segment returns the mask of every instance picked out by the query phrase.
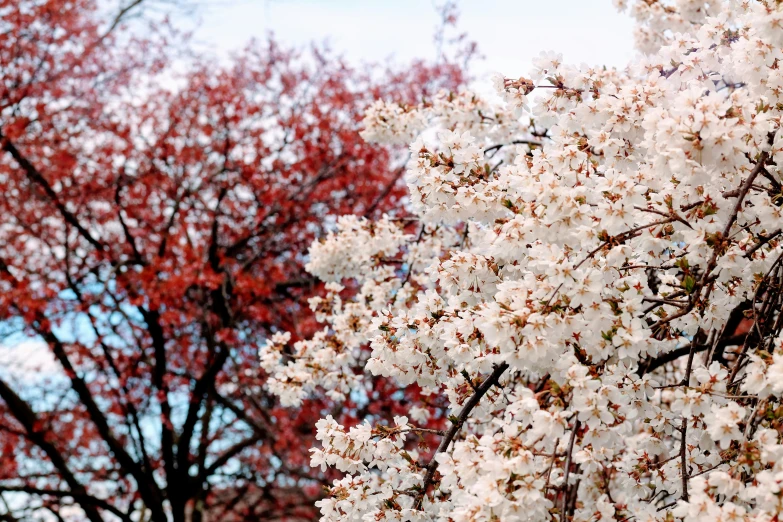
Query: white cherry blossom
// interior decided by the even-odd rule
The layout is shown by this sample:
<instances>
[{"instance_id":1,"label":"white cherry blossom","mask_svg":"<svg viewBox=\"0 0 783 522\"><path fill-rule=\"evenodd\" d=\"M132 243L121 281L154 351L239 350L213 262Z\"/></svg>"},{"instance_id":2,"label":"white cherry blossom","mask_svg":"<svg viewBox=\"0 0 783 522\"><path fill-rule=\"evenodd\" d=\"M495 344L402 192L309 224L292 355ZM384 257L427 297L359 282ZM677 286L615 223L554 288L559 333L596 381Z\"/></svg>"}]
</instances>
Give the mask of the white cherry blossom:
<instances>
[{"instance_id":1,"label":"white cherry blossom","mask_svg":"<svg viewBox=\"0 0 783 522\"><path fill-rule=\"evenodd\" d=\"M416 107L399 107L380 100L366 115L364 138L387 143L412 143L405 178L410 193L409 216L372 222L359 217L341 217L334 231L312 246L307 270L328 283L325 294L310 303L325 328L311 339L292 344L285 333L269 338L260 352L270 391L293 407L309 394L326 393L336 401L358 392L366 375L389 377L400 389L415 385L422 401L406 402L407 417L379 418L348 428L327 417L317 424L319 447L312 450L312 465L343 472L319 505L324 522L361 520L574 522L773 521L783 515L783 317L783 131L783 4L772 0L616 0L637 22L637 45L646 54L623 70L568 65L558 53L541 53L529 78L492 78L499 99L488 102L472 92L442 93Z\"/></svg>"}]
</instances>

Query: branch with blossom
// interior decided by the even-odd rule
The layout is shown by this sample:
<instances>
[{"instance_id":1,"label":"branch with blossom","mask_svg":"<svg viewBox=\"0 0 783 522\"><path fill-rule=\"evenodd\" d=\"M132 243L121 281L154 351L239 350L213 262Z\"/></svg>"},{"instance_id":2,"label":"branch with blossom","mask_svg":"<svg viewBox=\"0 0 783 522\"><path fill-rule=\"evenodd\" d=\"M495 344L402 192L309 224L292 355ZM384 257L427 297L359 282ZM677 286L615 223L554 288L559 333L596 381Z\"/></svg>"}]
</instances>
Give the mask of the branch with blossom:
<instances>
[{"instance_id":1,"label":"branch with blossom","mask_svg":"<svg viewBox=\"0 0 783 522\"><path fill-rule=\"evenodd\" d=\"M638 22L638 43L648 54L624 70L567 66L558 54L541 54L530 78L495 78L500 100L492 103L471 92L444 93L414 108L379 101L366 113L364 138L379 142L413 142L405 178L416 223L342 218L333 232L311 247L308 270L332 285L329 295L312 303L325 327L317 337L288 346L283 335L261 349L265 369L276 376L274 391L293 404L317 390L346 395L369 373L421 388L422 404L409 403L410 418L432 433L416 442L398 427L382 427L395 436L373 437L371 426L346 428L327 419L318 425L321 448L313 450L313 462L347 472L319 504L323 520L560 521L774 520L781 515L783 474L783 255L782 230L783 92L783 6L774 1L631 1L630 11ZM339 294L346 279L359 290L351 297Z\"/></svg>"}]
</instances>

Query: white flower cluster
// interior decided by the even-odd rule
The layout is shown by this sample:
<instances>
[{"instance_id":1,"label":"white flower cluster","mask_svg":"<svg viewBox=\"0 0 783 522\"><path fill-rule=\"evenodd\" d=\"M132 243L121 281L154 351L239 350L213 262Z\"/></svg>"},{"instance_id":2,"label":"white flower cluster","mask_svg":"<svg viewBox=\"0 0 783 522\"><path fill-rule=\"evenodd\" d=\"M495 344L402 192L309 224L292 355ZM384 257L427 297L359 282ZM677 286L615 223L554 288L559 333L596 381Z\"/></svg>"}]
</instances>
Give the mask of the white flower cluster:
<instances>
[{"instance_id":1,"label":"white flower cluster","mask_svg":"<svg viewBox=\"0 0 783 522\"><path fill-rule=\"evenodd\" d=\"M337 231L328 235L323 241L312 243L309 252L310 261L306 265L306 270L324 281L337 282L347 277L351 277L355 274L373 270L376 261L395 254L406 241L408 237L402 233L400 227L388 218L372 223L363 218L349 215L339 217L337 225Z\"/></svg>"},{"instance_id":2,"label":"white flower cluster","mask_svg":"<svg viewBox=\"0 0 783 522\"><path fill-rule=\"evenodd\" d=\"M624 71L568 66L555 54L541 55L530 78L494 80L503 101L494 106L469 92L441 95L422 107L401 109L379 103L367 114L367 139L413 142L406 176L414 218L371 222L356 218L341 218L336 232L312 247L309 271L332 284L311 304L326 328L312 339L290 346L285 334L273 337L261 351L270 389L291 405L317 390L337 399L358 392L365 371L420 390L421 403L406 401L410 418L381 419L347 429L328 417L317 424L321 448L313 450L312 463L345 472L319 504L324 521L381 520L619 522L721 521L770 522L783 515L783 168L783 5L773 0L642 0L615 2L639 20L639 45L650 54ZM339 282L357 290L348 300Z\"/></svg>"},{"instance_id":3,"label":"white flower cluster","mask_svg":"<svg viewBox=\"0 0 783 522\"><path fill-rule=\"evenodd\" d=\"M413 138L427 126L427 121L422 113L414 108L408 109L398 104L377 100L366 112L363 121L364 130L360 134L367 142L381 142L399 144L409 143Z\"/></svg>"}]
</instances>

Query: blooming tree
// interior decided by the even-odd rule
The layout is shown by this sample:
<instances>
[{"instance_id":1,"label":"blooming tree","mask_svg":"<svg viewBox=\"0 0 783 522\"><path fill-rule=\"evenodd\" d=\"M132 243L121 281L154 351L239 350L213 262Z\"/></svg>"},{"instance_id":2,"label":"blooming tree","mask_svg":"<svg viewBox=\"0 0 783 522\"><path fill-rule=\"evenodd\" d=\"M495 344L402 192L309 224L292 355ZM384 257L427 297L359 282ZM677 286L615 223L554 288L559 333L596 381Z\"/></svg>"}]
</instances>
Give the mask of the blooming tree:
<instances>
[{"instance_id":1,"label":"blooming tree","mask_svg":"<svg viewBox=\"0 0 783 522\"><path fill-rule=\"evenodd\" d=\"M341 217L334 231L311 246L308 270L327 283L327 294L310 302L325 327L309 340L293 342L287 333L272 337L261 351L262 364L274 377L267 386L292 406L321 389L337 400L356 397L367 374L392 378L402 390L418 386L421 398L393 421L344 425L327 415L317 423L319 447L312 450L311 464L345 472L319 504L323 520L434 520L565 521L777 520L783 508L783 267L781 165L783 158L783 5L773 0L617 1L636 17L638 45L646 54L624 70L567 66L557 54L541 54L530 78L494 79L501 101L484 101L473 93L443 94L414 108L379 101L366 113L364 137L375 142L412 142L406 176L412 219ZM342 287L349 283L359 289L353 296Z\"/></svg>"},{"instance_id":2,"label":"blooming tree","mask_svg":"<svg viewBox=\"0 0 783 522\"><path fill-rule=\"evenodd\" d=\"M188 47L152 14L152 31L129 31L125 23L143 7L167 2L123 1L121 15L107 20L101 13L107 6L92 0L0 0L0 343L35 338L56 370L50 375L13 375L0 367L0 519L5 520L239 521L313 519L327 474L308 468L308 448L315 443L313 423L336 405L327 397L314 397L292 412L266 390L257 357L260 342L279 328L295 331L294 336L311 336L315 323L299 302L320 287L303 269L305 250L331 216L354 212L377 217L395 208L403 191L397 151L365 143L358 133L365 108L380 96L411 104L443 87L454 89L464 78L455 61L419 62L400 70L376 66L352 67L319 46L301 53L270 41L251 44L226 63L177 55ZM366 385L374 405L341 403L334 416L347 423L367 415L390 417L405 410L385 401L396 389L379 377ZM30 357L19 347L10 350L19 359Z\"/></svg>"}]
</instances>

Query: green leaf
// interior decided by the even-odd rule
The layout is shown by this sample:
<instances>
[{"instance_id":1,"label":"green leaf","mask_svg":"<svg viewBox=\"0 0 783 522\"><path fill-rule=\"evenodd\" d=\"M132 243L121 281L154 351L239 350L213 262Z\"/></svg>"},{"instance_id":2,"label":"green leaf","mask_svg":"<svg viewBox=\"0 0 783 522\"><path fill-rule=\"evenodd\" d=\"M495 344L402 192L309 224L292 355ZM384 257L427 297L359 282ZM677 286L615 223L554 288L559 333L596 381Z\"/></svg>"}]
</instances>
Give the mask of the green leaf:
<instances>
[{"instance_id":1,"label":"green leaf","mask_svg":"<svg viewBox=\"0 0 783 522\"><path fill-rule=\"evenodd\" d=\"M683 280L682 285L686 292L686 293L691 294L694 289L696 285L696 281L692 276L688 275L686 275Z\"/></svg>"}]
</instances>

